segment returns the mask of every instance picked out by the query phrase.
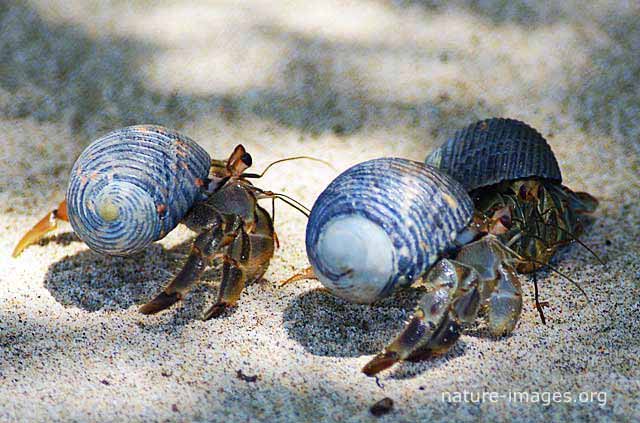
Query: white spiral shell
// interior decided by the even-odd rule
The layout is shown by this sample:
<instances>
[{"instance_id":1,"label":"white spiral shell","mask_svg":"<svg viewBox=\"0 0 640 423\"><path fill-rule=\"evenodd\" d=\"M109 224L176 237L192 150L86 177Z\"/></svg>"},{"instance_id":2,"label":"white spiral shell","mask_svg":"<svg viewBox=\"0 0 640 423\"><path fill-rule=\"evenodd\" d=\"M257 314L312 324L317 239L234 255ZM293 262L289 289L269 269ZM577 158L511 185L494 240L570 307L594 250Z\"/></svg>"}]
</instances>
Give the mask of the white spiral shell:
<instances>
[{"instance_id":1,"label":"white spiral shell","mask_svg":"<svg viewBox=\"0 0 640 423\"><path fill-rule=\"evenodd\" d=\"M468 224L472 216L473 208L471 200L459 183L429 165L399 158L382 158L361 163L347 170L332 181L315 202L309 218L306 234L306 245L308 257L317 277L334 294L353 302L370 303L390 294L396 286L408 285L428 270Z\"/></svg>"}]
</instances>

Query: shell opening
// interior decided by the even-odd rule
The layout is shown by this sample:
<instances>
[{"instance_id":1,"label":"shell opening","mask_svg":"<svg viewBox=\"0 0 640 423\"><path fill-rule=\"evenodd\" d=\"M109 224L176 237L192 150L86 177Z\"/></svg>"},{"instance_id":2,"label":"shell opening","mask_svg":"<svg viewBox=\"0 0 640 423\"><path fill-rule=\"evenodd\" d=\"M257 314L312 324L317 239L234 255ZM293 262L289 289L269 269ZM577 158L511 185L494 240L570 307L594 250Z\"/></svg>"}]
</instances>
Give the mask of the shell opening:
<instances>
[{"instance_id":1,"label":"shell opening","mask_svg":"<svg viewBox=\"0 0 640 423\"><path fill-rule=\"evenodd\" d=\"M394 274L393 245L386 232L381 227L364 217L356 215L337 218L326 224L317 242L317 256L319 263L314 264L315 271L323 285L336 295L351 301L361 303L370 303L380 298L382 292ZM357 289L352 288L357 285Z\"/></svg>"}]
</instances>

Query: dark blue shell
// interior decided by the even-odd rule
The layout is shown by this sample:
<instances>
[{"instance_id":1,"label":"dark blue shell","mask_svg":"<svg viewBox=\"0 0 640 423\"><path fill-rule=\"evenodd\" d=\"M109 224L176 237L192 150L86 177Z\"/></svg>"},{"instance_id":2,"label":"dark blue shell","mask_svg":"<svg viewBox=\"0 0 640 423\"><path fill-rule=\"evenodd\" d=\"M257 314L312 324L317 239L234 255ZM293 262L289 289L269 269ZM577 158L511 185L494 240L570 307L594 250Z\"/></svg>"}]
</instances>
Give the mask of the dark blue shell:
<instances>
[{"instance_id":1,"label":"dark blue shell","mask_svg":"<svg viewBox=\"0 0 640 423\"><path fill-rule=\"evenodd\" d=\"M152 242L162 238L178 224L201 194L199 185L208 175L211 160L207 152L194 141L172 130L159 126L141 125L118 129L91 143L83 152L73 166L66 198L70 223L78 236L94 251L111 255L129 255L140 251Z\"/></svg>"},{"instance_id":2,"label":"dark blue shell","mask_svg":"<svg viewBox=\"0 0 640 423\"><path fill-rule=\"evenodd\" d=\"M550 147L539 132L525 123L513 119L494 118L477 122L455 133L453 137L429 155L425 162L445 172L461 183L468 191L505 181L533 177L548 179L559 183L563 180L557 161Z\"/></svg>"},{"instance_id":3,"label":"dark blue shell","mask_svg":"<svg viewBox=\"0 0 640 423\"><path fill-rule=\"evenodd\" d=\"M362 216L383 229L391 240L393 247L394 274L386 283L380 297L387 295L398 285L407 285L426 272L446 249L450 248L458 233L469 224L473 210L472 201L459 183L432 167L418 162L397 158L382 158L361 163L350 168L333 180L317 199L311 211L306 230L306 247L309 260L319 278L335 282L342 276L331 271L328 265L318 253L318 240L328 222L345 216L356 215ZM358 286L345 286L338 289L358 289Z\"/></svg>"}]
</instances>

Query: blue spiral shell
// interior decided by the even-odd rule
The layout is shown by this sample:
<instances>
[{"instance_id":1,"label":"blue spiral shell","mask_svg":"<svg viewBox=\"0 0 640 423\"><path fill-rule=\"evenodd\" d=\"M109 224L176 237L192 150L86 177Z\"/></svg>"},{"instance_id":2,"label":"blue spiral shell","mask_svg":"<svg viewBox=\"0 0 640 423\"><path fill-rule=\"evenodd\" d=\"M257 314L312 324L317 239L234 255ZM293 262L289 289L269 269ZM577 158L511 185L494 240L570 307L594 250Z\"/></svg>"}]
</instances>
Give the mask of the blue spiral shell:
<instances>
[{"instance_id":1,"label":"blue spiral shell","mask_svg":"<svg viewBox=\"0 0 640 423\"><path fill-rule=\"evenodd\" d=\"M313 206L306 229L306 248L310 263L321 282L336 295L355 302L369 303L388 295L397 286L410 284L429 269L444 251L451 247L455 238L469 224L473 210L472 202L462 186L450 177L425 164L398 158L380 158L358 164L338 176L320 195Z\"/></svg>"},{"instance_id":2,"label":"blue spiral shell","mask_svg":"<svg viewBox=\"0 0 640 423\"><path fill-rule=\"evenodd\" d=\"M517 120L501 118L492 118L477 122L456 132L453 137L429 155L425 162L448 174L461 183L469 191L504 181L532 177L544 178L560 183L562 178L557 161L549 145L539 132L525 123Z\"/></svg>"},{"instance_id":3,"label":"blue spiral shell","mask_svg":"<svg viewBox=\"0 0 640 423\"><path fill-rule=\"evenodd\" d=\"M94 251L111 255L129 255L140 251L152 242L162 238L179 223L200 195L200 184L208 175L211 160L207 152L194 141L172 130L160 126L140 125L118 129L91 143L82 153L73 166L66 198L69 220L76 234Z\"/></svg>"}]
</instances>

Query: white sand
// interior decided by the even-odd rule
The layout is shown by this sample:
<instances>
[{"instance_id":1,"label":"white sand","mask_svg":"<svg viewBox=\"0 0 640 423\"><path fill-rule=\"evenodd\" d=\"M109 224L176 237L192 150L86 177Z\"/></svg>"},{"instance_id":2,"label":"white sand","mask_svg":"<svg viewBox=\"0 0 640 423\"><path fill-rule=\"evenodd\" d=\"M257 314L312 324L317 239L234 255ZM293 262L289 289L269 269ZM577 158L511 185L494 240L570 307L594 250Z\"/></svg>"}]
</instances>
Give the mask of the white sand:
<instances>
[{"instance_id":1,"label":"white sand","mask_svg":"<svg viewBox=\"0 0 640 423\"><path fill-rule=\"evenodd\" d=\"M640 143L640 8L620 2L560 2L456 1L449 7L426 1L282 2L149 2L37 0L0 2L0 225L0 421L253 420L351 421L373 419L368 407L386 395L395 401L395 410L380 421L613 419L630 421L640 419L640 265L638 241L640 230L638 154ZM192 234L182 227L135 259L109 258L92 253L63 226L48 242L28 249L18 260L9 256L21 234L62 198L71 164L85 145L106 131L132 123L157 123L176 128L197 140L214 156L224 159L239 141L253 154L256 170L281 157L308 153L333 162L337 170L376 156L399 156L420 160L457 127L494 114L525 120L545 134L559 158L567 186L593 193L602 203L584 239L608 264L604 267L577 245L563 251L555 265L580 283L590 297L590 306L572 285L553 274L541 274L542 298L549 302L547 327L541 324L533 307L532 282L523 276L526 307L513 337L490 339L482 322L468 330L448 356L428 362L403 364L381 375L382 389L359 370L401 327L419 293L402 293L373 307L347 304L320 291L314 281L278 289L275 283L307 265L304 249L304 218L282 204L277 208L276 227L282 244L262 282L247 288L235 313L204 323L197 316L212 301L218 284L216 271L206 275L211 287L199 287L179 306L153 318L140 315L136 309L178 271ZM313 162L281 164L260 181L260 186L290 194L308 205L338 172ZM576 402L551 404L510 402L505 396L513 392L569 392ZM504 394L497 402L450 404L442 401L443 392L463 391ZM591 403L580 403L580 392L605 392ZM259 378L253 383L239 379L236 371Z\"/></svg>"}]
</instances>

